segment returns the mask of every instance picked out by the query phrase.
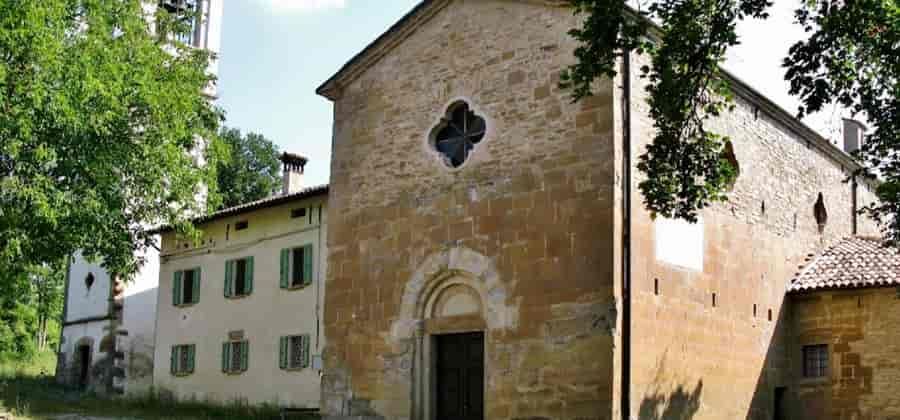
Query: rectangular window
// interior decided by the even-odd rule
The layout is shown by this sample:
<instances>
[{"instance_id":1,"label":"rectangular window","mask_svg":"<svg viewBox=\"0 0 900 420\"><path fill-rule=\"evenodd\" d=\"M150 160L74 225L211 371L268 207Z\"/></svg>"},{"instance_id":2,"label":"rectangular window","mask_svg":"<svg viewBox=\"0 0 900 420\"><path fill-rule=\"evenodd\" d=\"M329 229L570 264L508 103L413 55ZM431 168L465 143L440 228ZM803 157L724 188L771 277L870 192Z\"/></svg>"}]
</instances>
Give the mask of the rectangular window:
<instances>
[{"instance_id":1,"label":"rectangular window","mask_svg":"<svg viewBox=\"0 0 900 420\"><path fill-rule=\"evenodd\" d=\"M253 287L253 256L239 259L226 261L225 274L225 289L224 293L226 298L243 297L251 294Z\"/></svg>"},{"instance_id":2,"label":"rectangular window","mask_svg":"<svg viewBox=\"0 0 900 420\"><path fill-rule=\"evenodd\" d=\"M292 250L291 262L292 260L291 285L292 287L296 287L304 284L303 268L303 264L295 263L299 261L304 261L304 248L296 248Z\"/></svg>"},{"instance_id":3,"label":"rectangular window","mask_svg":"<svg viewBox=\"0 0 900 420\"><path fill-rule=\"evenodd\" d=\"M249 222L247 221L240 221L235 224L235 230L237 230L238 231L247 229L249 226Z\"/></svg>"},{"instance_id":4,"label":"rectangular window","mask_svg":"<svg viewBox=\"0 0 900 420\"><path fill-rule=\"evenodd\" d=\"M305 217L307 213L307 209L305 208L295 208L297 209L292 209L291 212L290 217L293 218L298 218Z\"/></svg>"},{"instance_id":5,"label":"rectangular window","mask_svg":"<svg viewBox=\"0 0 900 420\"><path fill-rule=\"evenodd\" d=\"M248 357L249 343L245 339L244 341L231 341L223 343L222 358L222 372L229 374L239 374L248 370Z\"/></svg>"},{"instance_id":6,"label":"rectangular window","mask_svg":"<svg viewBox=\"0 0 900 420\"><path fill-rule=\"evenodd\" d=\"M172 346L170 360L170 372L176 376L183 376L188 375L194 372L195 360L195 345L180 345Z\"/></svg>"},{"instance_id":7,"label":"rectangular window","mask_svg":"<svg viewBox=\"0 0 900 420\"><path fill-rule=\"evenodd\" d=\"M195 268L186 270L176 271L174 275L172 290L173 300L173 305L176 306L195 304L199 302L201 272L200 268Z\"/></svg>"},{"instance_id":8,"label":"rectangular window","mask_svg":"<svg viewBox=\"0 0 900 420\"><path fill-rule=\"evenodd\" d=\"M201 2L200 0L159 0L158 5L163 9L174 15L186 24L186 32L177 34L176 39L179 41L191 46L198 46L199 24L201 19L197 12L203 9L199 7Z\"/></svg>"},{"instance_id":9,"label":"rectangular window","mask_svg":"<svg viewBox=\"0 0 900 420\"><path fill-rule=\"evenodd\" d=\"M809 345L803 346L803 376L809 378L817 378L826 377L828 373L828 348L827 344L821 344L817 345Z\"/></svg>"},{"instance_id":10,"label":"rectangular window","mask_svg":"<svg viewBox=\"0 0 900 420\"><path fill-rule=\"evenodd\" d=\"M280 368L284 370L297 370L309 367L309 350L310 342L309 335L297 335L281 337L280 342Z\"/></svg>"},{"instance_id":11,"label":"rectangular window","mask_svg":"<svg viewBox=\"0 0 900 420\"><path fill-rule=\"evenodd\" d=\"M313 275L313 249L311 244L302 247L283 249L281 252L281 288L288 289L299 288L311 284Z\"/></svg>"}]
</instances>

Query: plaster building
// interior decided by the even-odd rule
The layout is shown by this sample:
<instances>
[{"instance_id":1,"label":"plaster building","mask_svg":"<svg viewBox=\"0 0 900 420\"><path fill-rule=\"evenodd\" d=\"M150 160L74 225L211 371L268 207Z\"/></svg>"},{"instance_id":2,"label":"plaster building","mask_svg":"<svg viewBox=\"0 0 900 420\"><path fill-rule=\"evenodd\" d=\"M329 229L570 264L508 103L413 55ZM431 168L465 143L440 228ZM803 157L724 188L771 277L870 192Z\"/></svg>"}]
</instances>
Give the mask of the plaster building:
<instances>
[{"instance_id":1,"label":"plaster building","mask_svg":"<svg viewBox=\"0 0 900 420\"><path fill-rule=\"evenodd\" d=\"M109 276L99 261L87 261L78 252L70 259L67 276L61 338L57 366L57 379L60 383L103 393L117 393L138 394L149 390L152 383L156 306L159 271L159 252L152 248L137 257L146 262L129 281ZM193 0L181 1L161 0L157 2L146 2L145 11L152 17L157 7L164 7L176 12L178 8L197 7L202 13L193 33L184 42L219 53L220 47L222 14L224 2L220 0ZM203 92L212 100L216 95L216 85L211 85ZM218 73L218 60L212 60L209 70L213 75Z\"/></svg>"},{"instance_id":2,"label":"plaster building","mask_svg":"<svg viewBox=\"0 0 900 420\"><path fill-rule=\"evenodd\" d=\"M175 232L163 230L156 324L154 386L160 391L183 399L224 403L271 404L284 407L318 408L320 395L321 350L326 342L320 327L327 249L327 186L302 188L301 177L307 159L286 153L282 158L284 165L284 186L282 194L219 211L196 220L196 225L203 233L199 243L181 237Z\"/></svg>"},{"instance_id":3,"label":"plaster building","mask_svg":"<svg viewBox=\"0 0 900 420\"><path fill-rule=\"evenodd\" d=\"M329 202L328 265L325 285L323 413L334 418L439 419L606 419L613 418L770 419L815 403L832 413L858 403L865 414L898 407L889 373L874 376L872 370L889 364L885 356L843 356L860 341L831 329L828 351L841 353L840 376L848 371L858 388L812 389L796 377L796 348L821 331L793 333L799 328L815 329L802 308L839 300L827 292L810 301L785 294L804 259L857 234L877 234L874 224L855 211L875 199L866 182L845 180L859 166L849 155L742 82L725 74L736 96L736 110L711 121L712 128L732 138L726 155L740 167L728 201L706 209L696 224L651 217L641 204L637 159L654 134L638 69L650 60L634 53L622 60L618 79L597 82L594 96L575 104L558 85L560 72L573 61L574 42L566 33L580 22L566 2L531 0L425 0L357 55L317 90L335 105ZM869 331L860 339L896 356L896 348L877 345L896 341L897 330L879 319L850 317ZM865 289L867 310L897 305L886 288L881 294ZM846 122L847 139L860 138L858 124ZM877 396L843 397L869 389Z\"/></svg>"}]
</instances>

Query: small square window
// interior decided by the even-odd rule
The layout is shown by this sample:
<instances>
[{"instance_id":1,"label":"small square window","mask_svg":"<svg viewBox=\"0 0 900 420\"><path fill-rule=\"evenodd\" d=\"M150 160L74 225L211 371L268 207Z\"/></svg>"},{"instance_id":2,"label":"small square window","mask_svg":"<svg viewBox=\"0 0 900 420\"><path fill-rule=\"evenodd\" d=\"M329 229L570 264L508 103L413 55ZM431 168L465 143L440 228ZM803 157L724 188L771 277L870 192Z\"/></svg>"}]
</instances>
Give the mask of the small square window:
<instances>
[{"instance_id":1,"label":"small square window","mask_svg":"<svg viewBox=\"0 0 900 420\"><path fill-rule=\"evenodd\" d=\"M307 208L296 208L298 209L293 209L292 208L290 217L293 218L297 218L306 217L307 212Z\"/></svg>"},{"instance_id":2,"label":"small square window","mask_svg":"<svg viewBox=\"0 0 900 420\"><path fill-rule=\"evenodd\" d=\"M247 229L249 226L249 222L247 221L240 221L235 224L235 230L237 230L238 231Z\"/></svg>"},{"instance_id":3,"label":"small square window","mask_svg":"<svg viewBox=\"0 0 900 420\"><path fill-rule=\"evenodd\" d=\"M828 348L827 344L820 344L816 345L809 345L803 346L803 376L807 378L819 378L826 377L828 373Z\"/></svg>"}]
</instances>

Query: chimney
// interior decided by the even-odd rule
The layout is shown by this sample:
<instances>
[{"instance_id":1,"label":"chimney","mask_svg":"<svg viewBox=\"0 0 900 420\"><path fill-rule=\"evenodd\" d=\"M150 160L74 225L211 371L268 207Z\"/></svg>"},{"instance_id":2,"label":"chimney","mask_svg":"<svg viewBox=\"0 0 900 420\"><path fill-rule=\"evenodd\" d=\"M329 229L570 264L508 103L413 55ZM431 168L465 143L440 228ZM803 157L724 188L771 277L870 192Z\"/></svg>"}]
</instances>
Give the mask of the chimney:
<instances>
[{"instance_id":1,"label":"chimney","mask_svg":"<svg viewBox=\"0 0 900 420\"><path fill-rule=\"evenodd\" d=\"M303 188L302 181L302 175L308 159L300 155L284 152L280 158L283 164L283 187L282 194L286 195L298 192Z\"/></svg>"},{"instance_id":2,"label":"chimney","mask_svg":"<svg viewBox=\"0 0 900 420\"><path fill-rule=\"evenodd\" d=\"M843 125L844 151L851 154L857 151L863 147L865 131L867 130L866 126L856 120L845 118L843 118Z\"/></svg>"}]
</instances>

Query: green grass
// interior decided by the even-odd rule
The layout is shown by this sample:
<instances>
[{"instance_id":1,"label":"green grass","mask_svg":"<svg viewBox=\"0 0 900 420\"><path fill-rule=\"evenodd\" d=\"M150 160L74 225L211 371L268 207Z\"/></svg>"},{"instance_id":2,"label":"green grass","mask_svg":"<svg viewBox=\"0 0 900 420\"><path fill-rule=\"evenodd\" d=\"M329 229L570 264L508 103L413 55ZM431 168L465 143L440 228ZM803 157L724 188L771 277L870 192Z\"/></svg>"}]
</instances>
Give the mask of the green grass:
<instances>
[{"instance_id":1,"label":"green grass","mask_svg":"<svg viewBox=\"0 0 900 420\"><path fill-rule=\"evenodd\" d=\"M110 417L126 417L130 419L151 420L171 419L176 420L251 419L279 419L279 409L273 405L251 406L237 402L224 405L203 401L175 401L170 398L161 398L165 393L151 392L144 396L133 398L106 398L65 389L55 384L52 374L55 366L55 355L39 355L32 362L0 362L0 412L8 412L23 420L51 419L58 415L69 414ZM308 420L317 417L303 417Z\"/></svg>"}]
</instances>

